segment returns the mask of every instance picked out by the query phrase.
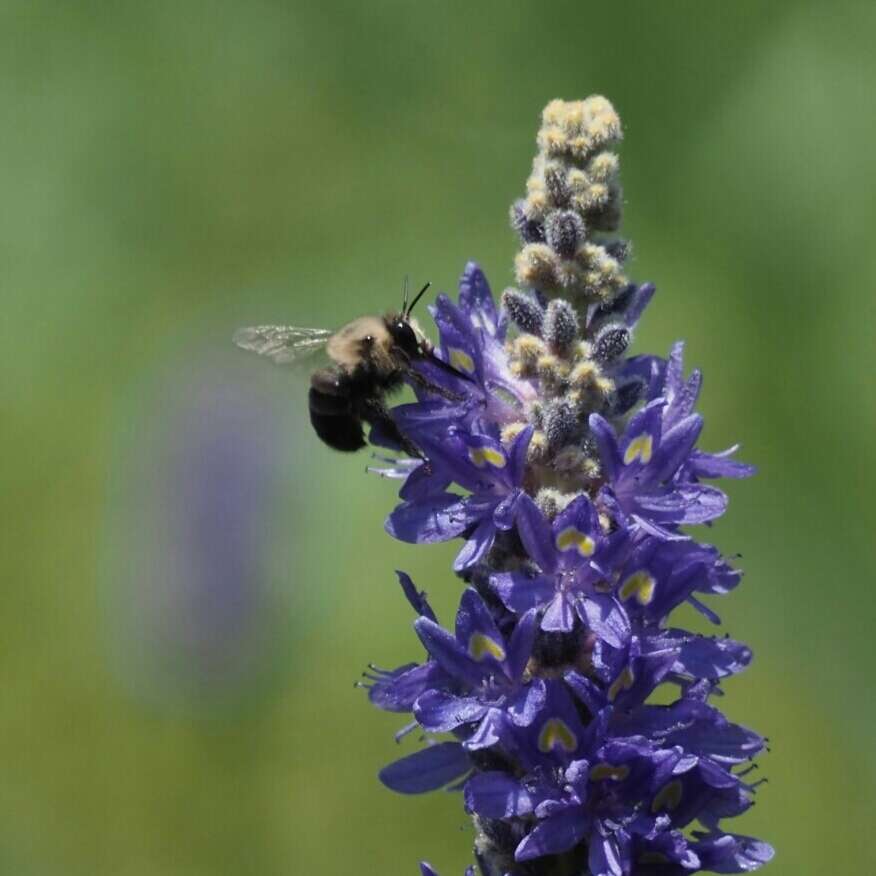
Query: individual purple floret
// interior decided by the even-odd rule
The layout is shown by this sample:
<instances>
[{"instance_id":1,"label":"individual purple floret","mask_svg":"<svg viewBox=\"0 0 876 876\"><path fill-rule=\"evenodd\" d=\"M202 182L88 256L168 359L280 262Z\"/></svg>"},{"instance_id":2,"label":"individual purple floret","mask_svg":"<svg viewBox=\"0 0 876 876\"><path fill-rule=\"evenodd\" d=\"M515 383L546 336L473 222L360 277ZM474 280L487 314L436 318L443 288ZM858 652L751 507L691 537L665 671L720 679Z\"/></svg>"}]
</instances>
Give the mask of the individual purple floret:
<instances>
[{"instance_id":1,"label":"individual purple floret","mask_svg":"<svg viewBox=\"0 0 876 876\"><path fill-rule=\"evenodd\" d=\"M540 574L534 576L522 571L500 572L491 577L491 586L505 605L512 611L519 614L533 608L542 609L540 627L545 630L570 633L578 619L597 637L619 648L629 639L630 625L625 610L614 594L605 591L604 582L609 578L628 542L628 535L623 528L604 534L595 507L586 495L577 496L550 523L529 496L523 494L517 501L515 518L520 539L528 556L539 568Z\"/></svg>"},{"instance_id":2,"label":"individual purple floret","mask_svg":"<svg viewBox=\"0 0 876 876\"><path fill-rule=\"evenodd\" d=\"M507 448L498 440L478 431L470 431L460 423L444 429L406 417L399 417L410 435L429 457L431 471L422 466L410 476L399 494L405 501L390 515L386 523L387 532L400 540L412 543L432 543L450 540L465 534L466 541L454 564L454 571L465 571L484 557L499 532L507 532L513 525L517 500L523 495L522 484L526 468L526 457L532 429L523 429ZM447 491L447 486L453 482L470 493L463 497Z\"/></svg>"},{"instance_id":3,"label":"individual purple floret","mask_svg":"<svg viewBox=\"0 0 876 876\"><path fill-rule=\"evenodd\" d=\"M441 788L459 791L474 826L474 856L481 876L678 876L697 872L738 873L756 870L774 855L769 844L725 830L726 821L750 809L759 781L751 781L752 761L765 747L765 738L727 719L714 703L724 682L751 664L751 649L737 640L687 631L671 620L675 609L687 604L719 624L710 601L737 588L742 575L711 545L697 540L695 526L716 522L727 509L727 496L704 479L750 477L754 469L731 458L736 448L715 454L697 448L704 419L695 410L702 382L698 370L685 377L680 342L667 357L628 354L633 334L655 287L631 283L624 270L629 245L617 237L621 198L613 145L621 138L620 120L606 99L593 96L581 102L552 101L545 110L527 196L512 207L512 223L522 242L515 264L518 286L504 291L498 308L482 270L472 262L464 269L457 303L442 294L432 309L439 336L438 355L452 370L428 361L416 365L447 397L413 386L418 400L393 409L393 422L425 459L389 460L379 473L404 481L385 529L399 540L416 544L461 540L453 569L465 584L453 627L443 624L408 576L399 572L400 585L416 616L413 627L423 649L421 660L388 671L371 666L363 683L376 707L408 716L397 738L418 730L419 746L380 771L381 782L399 793L416 794ZM424 861L420 876L438 876Z\"/></svg>"}]
</instances>

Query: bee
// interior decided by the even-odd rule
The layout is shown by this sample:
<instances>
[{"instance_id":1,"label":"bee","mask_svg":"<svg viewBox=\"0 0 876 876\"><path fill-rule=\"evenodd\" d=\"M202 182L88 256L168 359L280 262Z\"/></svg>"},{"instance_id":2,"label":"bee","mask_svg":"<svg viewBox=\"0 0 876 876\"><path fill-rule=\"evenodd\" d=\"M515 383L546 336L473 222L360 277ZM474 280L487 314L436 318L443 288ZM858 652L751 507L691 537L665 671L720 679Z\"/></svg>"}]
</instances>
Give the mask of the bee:
<instances>
[{"instance_id":1,"label":"bee","mask_svg":"<svg viewBox=\"0 0 876 876\"><path fill-rule=\"evenodd\" d=\"M238 347L268 357L281 366L299 364L319 353L326 353L331 365L314 371L310 377L309 412L311 423L318 437L332 449L352 453L366 445L363 423L376 427L384 436L401 447L408 455L424 459L422 452L400 431L386 407L385 397L407 381L427 391L452 401L461 401L462 397L431 382L413 366L418 362L428 361L440 369L466 381L471 379L436 356L433 347L411 316L412 309L431 285L427 282L409 305L406 282L401 311L391 311L382 316L365 316L355 319L336 331L288 326L262 326L241 328L234 333L233 340Z\"/></svg>"}]
</instances>

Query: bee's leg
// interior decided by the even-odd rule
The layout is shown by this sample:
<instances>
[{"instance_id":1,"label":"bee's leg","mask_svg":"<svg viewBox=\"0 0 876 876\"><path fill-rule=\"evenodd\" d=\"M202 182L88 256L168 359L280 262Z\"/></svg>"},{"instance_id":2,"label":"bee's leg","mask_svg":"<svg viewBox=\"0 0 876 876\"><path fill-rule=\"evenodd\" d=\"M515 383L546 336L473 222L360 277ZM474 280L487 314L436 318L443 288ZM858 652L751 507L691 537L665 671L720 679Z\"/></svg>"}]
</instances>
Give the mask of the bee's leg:
<instances>
[{"instance_id":1,"label":"bee's leg","mask_svg":"<svg viewBox=\"0 0 876 876\"><path fill-rule=\"evenodd\" d=\"M407 371L407 376L422 389L431 393L438 395L447 400L451 401L460 402L465 400L465 396L453 392L433 383L411 366Z\"/></svg>"},{"instance_id":2,"label":"bee's leg","mask_svg":"<svg viewBox=\"0 0 876 876\"><path fill-rule=\"evenodd\" d=\"M431 465L426 455L401 432L382 401L369 398L362 406L361 417L373 425L377 425L389 439L398 444L407 455L422 460L426 468L427 473L431 473Z\"/></svg>"}]
</instances>

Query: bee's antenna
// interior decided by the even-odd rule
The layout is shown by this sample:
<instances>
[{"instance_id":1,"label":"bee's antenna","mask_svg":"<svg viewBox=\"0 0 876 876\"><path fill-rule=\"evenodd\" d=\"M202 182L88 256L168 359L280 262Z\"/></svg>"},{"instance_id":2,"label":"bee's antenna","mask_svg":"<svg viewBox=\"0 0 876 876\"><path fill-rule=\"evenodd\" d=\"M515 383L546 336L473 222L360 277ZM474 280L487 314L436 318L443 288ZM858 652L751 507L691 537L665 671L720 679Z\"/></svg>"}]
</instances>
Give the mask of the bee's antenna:
<instances>
[{"instance_id":1,"label":"bee's antenna","mask_svg":"<svg viewBox=\"0 0 876 876\"><path fill-rule=\"evenodd\" d=\"M429 289L431 285L431 281L428 281L417 294L411 304L405 308L404 313L405 318L409 317L414 307L419 300L425 292Z\"/></svg>"},{"instance_id":2,"label":"bee's antenna","mask_svg":"<svg viewBox=\"0 0 876 876\"><path fill-rule=\"evenodd\" d=\"M403 286L403 302L402 313L404 314L408 312L408 277L407 273L404 277Z\"/></svg>"}]
</instances>

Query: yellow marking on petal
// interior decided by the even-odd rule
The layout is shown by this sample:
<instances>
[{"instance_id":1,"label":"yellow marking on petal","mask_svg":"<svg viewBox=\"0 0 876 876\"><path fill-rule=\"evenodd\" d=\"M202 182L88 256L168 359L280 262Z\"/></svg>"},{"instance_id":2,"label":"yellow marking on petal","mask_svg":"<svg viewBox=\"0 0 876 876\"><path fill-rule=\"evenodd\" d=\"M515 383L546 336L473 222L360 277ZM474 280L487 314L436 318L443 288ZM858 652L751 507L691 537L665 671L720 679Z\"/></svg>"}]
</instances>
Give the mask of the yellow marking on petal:
<instances>
[{"instance_id":1,"label":"yellow marking on petal","mask_svg":"<svg viewBox=\"0 0 876 876\"><path fill-rule=\"evenodd\" d=\"M622 600L627 601L634 596L641 606L647 605L652 601L656 585L655 579L645 570L639 570L630 575L624 582L621 587L619 593Z\"/></svg>"},{"instance_id":2,"label":"yellow marking on petal","mask_svg":"<svg viewBox=\"0 0 876 876\"><path fill-rule=\"evenodd\" d=\"M460 370L470 374L474 373L475 369L475 365L471 356L463 350L456 348L448 348L450 361L449 364Z\"/></svg>"},{"instance_id":3,"label":"yellow marking on petal","mask_svg":"<svg viewBox=\"0 0 876 876\"><path fill-rule=\"evenodd\" d=\"M573 752L577 747L578 741L575 735L565 722L558 718L551 718L543 726L538 739L538 748L545 753L549 753L558 746L568 752Z\"/></svg>"},{"instance_id":4,"label":"yellow marking on petal","mask_svg":"<svg viewBox=\"0 0 876 876\"><path fill-rule=\"evenodd\" d=\"M671 781L662 788L655 797L651 805L651 810L653 814L663 810L671 811L677 808L681 800L683 792L683 787L680 780L676 779Z\"/></svg>"},{"instance_id":5,"label":"yellow marking on petal","mask_svg":"<svg viewBox=\"0 0 876 876\"><path fill-rule=\"evenodd\" d=\"M641 854L637 859L639 863L646 864L658 864L669 863L669 859L661 853L650 851Z\"/></svg>"},{"instance_id":6,"label":"yellow marking on petal","mask_svg":"<svg viewBox=\"0 0 876 876\"><path fill-rule=\"evenodd\" d=\"M494 640L482 633L476 632L470 637L469 644L469 652L474 659L480 661L489 655L499 661L503 661L506 657L506 653L502 646Z\"/></svg>"},{"instance_id":7,"label":"yellow marking on petal","mask_svg":"<svg viewBox=\"0 0 876 876\"><path fill-rule=\"evenodd\" d=\"M608 698L610 702L614 702L618 695L623 691L630 689L634 683L635 677L632 670L628 665L620 674L611 685L608 692Z\"/></svg>"},{"instance_id":8,"label":"yellow marking on petal","mask_svg":"<svg viewBox=\"0 0 876 876\"><path fill-rule=\"evenodd\" d=\"M630 768L626 765L614 766L608 763L600 763L591 768L589 777L592 782L605 780L622 781L627 778L630 772Z\"/></svg>"},{"instance_id":9,"label":"yellow marking on petal","mask_svg":"<svg viewBox=\"0 0 876 876\"><path fill-rule=\"evenodd\" d=\"M488 464L496 468L504 468L507 463L505 455L498 450L490 447L474 447L469 449L469 458L477 467L482 468Z\"/></svg>"},{"instance_id":10,"label":"yellow marking on petal","mask_svg":"<svg viewBox=\"0 0 876 876\"><path fill-rule=\"evenodd\" d=\"M653 439L651 435L647 433L643 433L632 440L629 445L624 455L624 463L628 465L638 458L645 465L651 460L653 447Z\"/></svg>"},{"instance_id":11,"label":"yellow marking on petal","mask_svg":"<svg viewBox=\"0 0 876 876\"><path fill-rule=\"evenodd\" d=\"M559 551L566 551L570 549L575 548L582 557L588 557L592 556L595 550L595 543L593 539L573 526L571 526L562 530L556 537L556 545Z\"/></svg>"}]
</instances>

